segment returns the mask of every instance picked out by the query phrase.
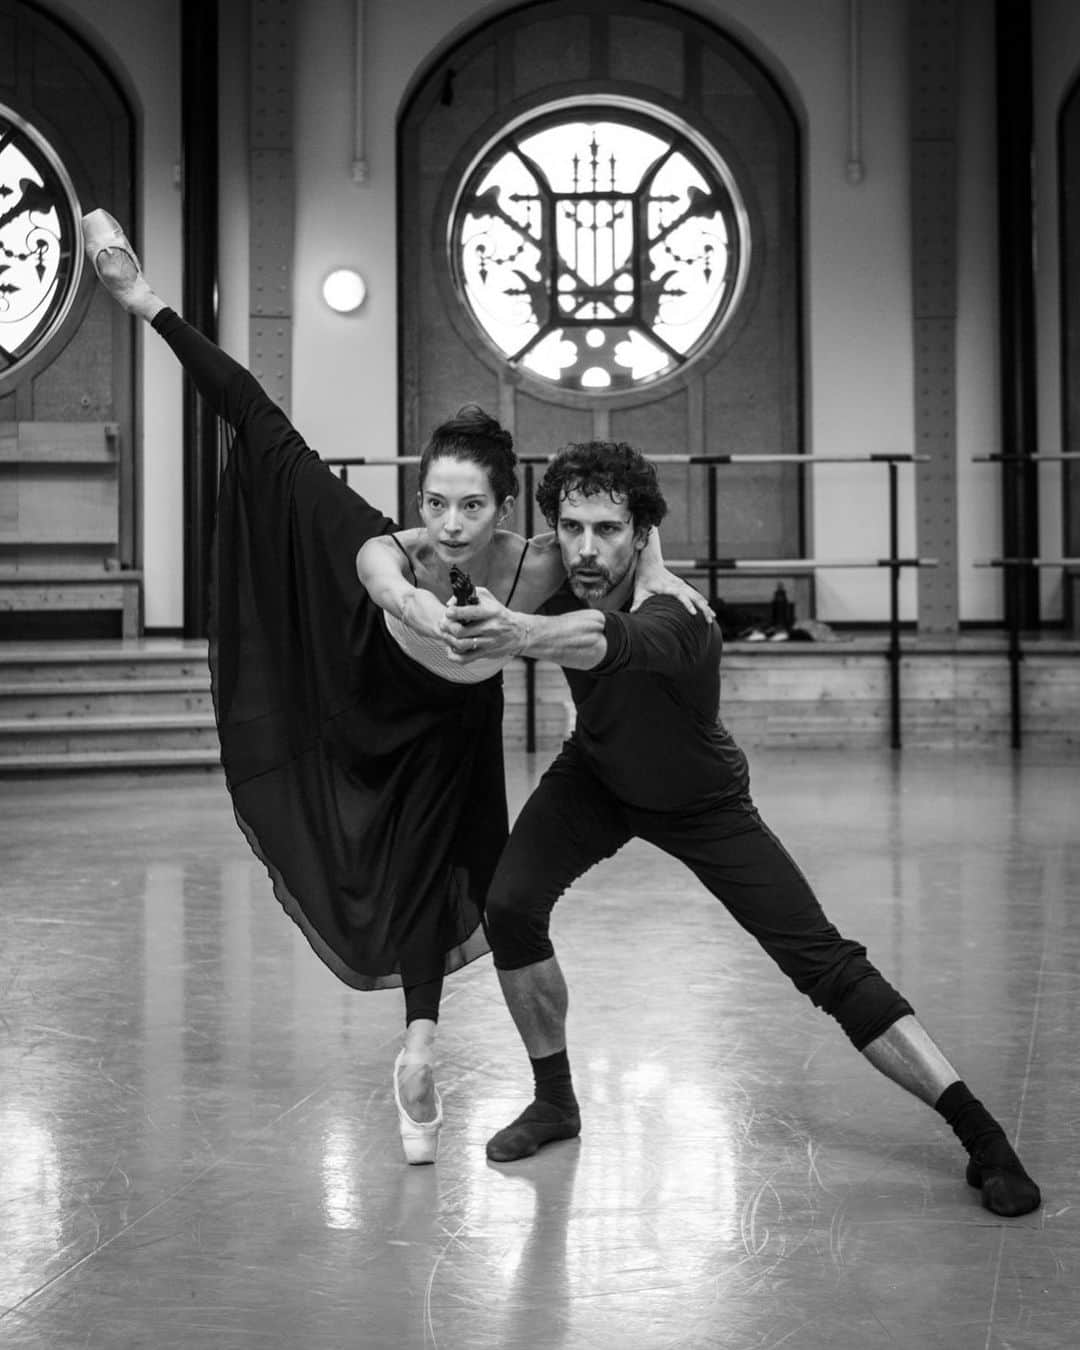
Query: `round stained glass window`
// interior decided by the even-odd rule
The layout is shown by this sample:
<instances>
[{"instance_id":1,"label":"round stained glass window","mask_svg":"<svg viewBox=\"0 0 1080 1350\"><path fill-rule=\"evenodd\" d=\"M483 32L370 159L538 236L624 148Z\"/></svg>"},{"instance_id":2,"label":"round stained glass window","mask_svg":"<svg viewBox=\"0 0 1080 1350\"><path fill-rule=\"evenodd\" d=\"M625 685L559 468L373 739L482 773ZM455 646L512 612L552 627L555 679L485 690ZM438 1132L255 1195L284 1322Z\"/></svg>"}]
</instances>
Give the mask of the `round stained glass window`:
<instances>
[{"instance_id":1,"label":"round stained glass window","mask_svg":"<svg viewBox=\"0 0 1080 1350\"><path fill-rule=\"evenodd\" d=\"M746 214L732 174L710 146L654 108L579 104L535 114L502 133L475 161L461 183L450 219L451 266L459 296L482 335L508 363L550 385L593 393L620 393L674 374L709 347L735 312L745 284L750 248Z\"/></svg>"},{"instance_id":2,"label":"round stained glass window","mask_svg":"<svg viewBox=\"0 0 1080 1350\"><path fill-rule=\"evenodd\" d=\"M70 308L80 276L83 252L78 201L69 178L56 153L37 131L12 111L0 104L0 385L4 384L32 354L39 351L56 334Z\"/></svg>"}]
</instances>

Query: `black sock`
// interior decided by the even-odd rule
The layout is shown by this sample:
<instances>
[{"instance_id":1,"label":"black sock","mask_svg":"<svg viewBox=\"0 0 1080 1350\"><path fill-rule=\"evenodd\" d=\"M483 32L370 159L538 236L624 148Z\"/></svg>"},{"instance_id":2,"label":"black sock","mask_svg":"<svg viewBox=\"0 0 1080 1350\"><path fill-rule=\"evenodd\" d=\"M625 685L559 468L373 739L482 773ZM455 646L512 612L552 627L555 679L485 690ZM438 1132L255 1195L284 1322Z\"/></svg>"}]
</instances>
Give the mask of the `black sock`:
<instances>
[{"instance_id":1,"label":"black sock","mask_svg":"<svg viewBox=\"0 0 1080 1350\"><path fill-rule=\"evenodd\" d=\"M1039 1188L1025 1170L1000 1125L961 1080L945 1089L934 1108L947 1122L970 1155L966 1178L970 1184L980 1189L984 1206L993 1212L1010 1217L1029 1212L1041 1203Z\"/></svg>"},{"instance_id":2,"label":"black sock","mask_svg":"<svg viewBox=\"0 0 1080 1350\"><path fill-rule=\"evenodd\" d=\"M944 1091L935 1104L935 1110L945 1119L967 1151L973 1156L999 1138L1009 1145L1004 1130L962 1081L957 1081Z\"/></svg>"},{"instance_id":3,"label":"black sock","mask_svg":"<svg viewBox=\"0 0 1080 1350\"><path fill-rule=\"evenodd\" d=\"M567 1052L565 1049L545 1057L531 1058L535 1084L535 1099L549 1104L566 1115L578 1114L579 1106L574 1092Z\"/></svg>"}]
</instances>

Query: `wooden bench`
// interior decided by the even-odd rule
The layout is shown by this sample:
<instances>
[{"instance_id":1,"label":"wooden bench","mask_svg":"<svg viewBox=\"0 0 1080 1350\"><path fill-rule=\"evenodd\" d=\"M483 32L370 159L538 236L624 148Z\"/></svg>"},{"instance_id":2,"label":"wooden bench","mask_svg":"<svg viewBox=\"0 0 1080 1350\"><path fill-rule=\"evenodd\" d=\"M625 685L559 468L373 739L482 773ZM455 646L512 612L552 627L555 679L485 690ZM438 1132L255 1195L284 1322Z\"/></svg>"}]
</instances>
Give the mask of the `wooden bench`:
<instances>
[{"instance_id":1,"label":"wooden bench","mask_svg":"<svg viewBox=\"0 0 1080 1350\"><path fill-rule=\"evenodd\" d=\"M115 423L24 422L0 424L0 612L112 611L120 613L123 637L139 636L142 622L142 573L125 563L122 544L122 513L130 510L130 473L121 462L119 430Z\"/></svg>"}]
</instances>

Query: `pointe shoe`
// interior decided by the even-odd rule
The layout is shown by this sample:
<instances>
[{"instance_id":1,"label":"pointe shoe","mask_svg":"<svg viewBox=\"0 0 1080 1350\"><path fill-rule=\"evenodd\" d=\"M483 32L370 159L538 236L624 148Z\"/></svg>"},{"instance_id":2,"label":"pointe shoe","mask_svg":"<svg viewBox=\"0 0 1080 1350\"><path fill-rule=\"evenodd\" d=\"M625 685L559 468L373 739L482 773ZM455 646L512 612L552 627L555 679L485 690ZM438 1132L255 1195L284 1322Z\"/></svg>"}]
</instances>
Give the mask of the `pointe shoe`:
<instances>
[{"instance_id":1,"label":"pointe shoe","mask_svg":"<svg viewBox=\"0 0 1080 1350\"><path fill-rule=\"evenodd\" d=\"M399 1119L399 1129L403 1148L407 1162L412 1165L434 1163L437 1157L440 1131L443 1121L442 1100L437 1088L435 1090L436 1116L432 1121L422 1122L413 1119L402 1104L399 1086L399 1073L406 1055L403 1049L395 1059L393 1081L394 1097Z\"/></svg>"},{"instance_id":2,"label":"pointe shoe","mask_svg":"<svg viewBox=\"0 0 1080 1350\"><path fill-rule=\"evenodd\" d=\"M125 253L131 260L137 273L141 273L141 267L138 258L118 222L105 210L100 208L83 215L81 223L85 250L97 274L104 282L99 265L99 255L105 250L116 249Z\"/></svg>"}]
</instances>

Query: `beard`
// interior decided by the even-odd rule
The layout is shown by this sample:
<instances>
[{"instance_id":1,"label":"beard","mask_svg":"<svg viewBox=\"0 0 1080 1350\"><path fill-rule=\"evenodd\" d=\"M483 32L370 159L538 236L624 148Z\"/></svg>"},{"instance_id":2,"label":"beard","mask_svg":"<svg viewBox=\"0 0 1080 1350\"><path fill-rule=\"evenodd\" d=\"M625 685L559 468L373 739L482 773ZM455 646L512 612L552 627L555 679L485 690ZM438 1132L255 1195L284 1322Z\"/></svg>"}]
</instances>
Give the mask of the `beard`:
<instances>
[{"instance_id":1,"label":"beard","mask_svg":"<svg viewBox=\"0 0 1080 1350\"><path fill-rule=\"evenodd\" d=\"M589 603L594 603L603 599L622 579L626 574L625 570L619 577L613 577L608 569L598 564L588 569L571 569L568 575L569 584L574 595L579 599Z\"/></svg>"}]
</instances>

